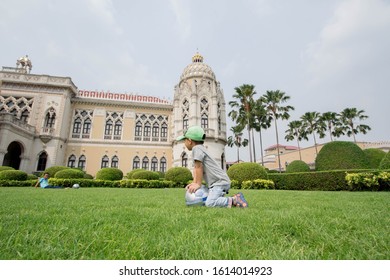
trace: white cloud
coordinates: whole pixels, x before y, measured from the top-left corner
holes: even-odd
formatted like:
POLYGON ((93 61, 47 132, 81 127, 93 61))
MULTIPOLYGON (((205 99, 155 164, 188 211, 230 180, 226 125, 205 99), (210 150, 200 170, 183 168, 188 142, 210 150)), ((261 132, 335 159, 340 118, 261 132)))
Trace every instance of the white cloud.
POLYGON ((330 79, 337 79, 344 78, 349 75, 349 71, 355 72, 360 65, 374 64, 384 57, 388 57, 388 50, 390 46, 390 40, 388 34, 388 30, 390 30, 390 5, 386 2, 382 0, 373 0, 369 1, 361 0, 348 0, 341 3, 336 10, 332 19, 328 25, 323 28, 319 40, 313 43, 308 47, 306 55, 309 60, 309 73, 314 84, 326 82, 330 79))

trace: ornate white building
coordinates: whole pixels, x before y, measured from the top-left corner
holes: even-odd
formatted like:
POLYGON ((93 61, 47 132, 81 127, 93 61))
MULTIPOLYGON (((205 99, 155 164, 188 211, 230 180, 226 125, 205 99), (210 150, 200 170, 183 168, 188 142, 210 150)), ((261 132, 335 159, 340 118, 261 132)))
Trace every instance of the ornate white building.
POLYGON ((125 173, 138 168, 164 172, 174 166, 184 166, 191 167, 190 155, 184 148, 183 143, 176 143, 175 139, 191 125, 200 125, 205 129, 207 137, 205 143, 215 159, 225 168, 226 120, 225 102, 222 91, 211 68, 203 63, 203 57, 198 53, 192 58, 192 63, 185 68, 175 89, 173 104, 167 100, 154 97, 129 94, 79 90, 69 77, 30 74, 32 64, 27 56, 19 59, 16 68, 4 66, 0 74, 0 165, 10 166, 30 173, 43 170, 50 166, 61 165, 80 168, 93 175, 103 167, 117 167, 125 173))

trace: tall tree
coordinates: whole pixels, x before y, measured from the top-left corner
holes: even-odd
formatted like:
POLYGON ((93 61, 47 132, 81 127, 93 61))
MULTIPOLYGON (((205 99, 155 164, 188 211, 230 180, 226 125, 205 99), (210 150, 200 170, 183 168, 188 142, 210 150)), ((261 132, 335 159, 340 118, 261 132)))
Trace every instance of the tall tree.
POLYGON ((341 133, 340 129, 341 123, 339 120, 337 113, 328 111, 322 114, 321 114, 320 118, 325 124, 326 130, 329 132, 330 140, 333 141, 333 137, 331 136, 338 137, 339 137, 341 133))
POLYGON ((237 148, 237 164, 240 160, 239 148, 242 146, 245 147, 248 145, 248 140, 242 138, 242 127, 238 125, 239 126, 233 126, 230 130, 233 134, 233 136, 229 136, 227 140, 227 145, 230 147, 236 146, 237 148))
POLYGON ((291 141, 295 139, 297 140, 298 149, 299 153, 299 159, 302 160, 300 144, 300 141, 303 139, 307 140, 307 137, 305 132, 302 128, 302 122, 298 120, 297 120, 289 122, 288 125, 288 129, 284 132, 286 132, 285 138, 287 141, 291 141))
POLYGON ((344 129, 349 137, 352 135, 355 143, 356 141, 356 134, 361 133, 365 134, 371 129, 368 125, 362 124, 356 124, 356 120, 360 121, 365 119, 369 117, 368 116, 364 114, 364 110, 359 110, 359 111, 355 108, 346 108, 339 114, 340 120, 343 124, 344 125, 344 129))
POLYGON ((252 152, 252 146, 253 144, 251 140, 252 129, 251 124, 251 106, 253 103, 254 98, 253 98, 256 93, 255 89, 254 91, 255 85, 244 84, 239 87, 234 88, 236 92, 232 97, 238 100, 230 101, 229 104, 233 110, 228 113, 234 122, 235 120, 238 125, 247 125, 249 143, 248 141, 250 159, 251 163, 253 161, 252 152))
POLYGON ((306 112, 301 118, 303 124, 303 128, 306 134, 312 134, 313 136, 314 144, 316 152, 317 155, 318 153, 317 142, 315 136, 317 132, 322 139, 324 136, 324 123, 320 118, 321 114, 318 112, 306 112))
POLYGON ((253 112, 253 121, 254 119, 253 125, 254 129, 259 133, 260 148, 261 154, 261 161, 263 167, 264 165, 263 147, 262 138, 262 129, 268 129, 271 125, 271 120, 267 113, 266 107, 261 98, 260 98, 255 101, 252 112, 253 112))
POLYGON ((283 106, 281 105, 287 101, 291 98, 285 94, 286 93, 279 90, 274 91, 268 91, 260 98, 265 105, 267 112, 267 114, 271 120, 274 120, 277 146, 277 153, 279 169, 279 173, 282 170, 280 158, 280 153, 279 140, 277 122, 278 119, 287 120, 290 116, 288 112, 295 109, 291 105, 283 106))

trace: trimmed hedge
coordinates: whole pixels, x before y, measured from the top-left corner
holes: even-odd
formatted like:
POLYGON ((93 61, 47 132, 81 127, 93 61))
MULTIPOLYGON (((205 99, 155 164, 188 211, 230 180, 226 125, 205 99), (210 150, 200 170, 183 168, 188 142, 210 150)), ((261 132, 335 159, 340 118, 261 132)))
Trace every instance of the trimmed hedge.
POLYGON ((0 180, 0 187, 34 187, 37 181, 36 179, 32 180, 19 181, 11 180, 0 180))
POLYGON ((191 172, 188 168, 184 167, 173 167, 168 170, 165 175, 165 180, 170 181, 171 181, 177 184, 178 187, 183 187, 187 185, 189 181, 191 181, 193 177, 192 176, 191 172))
POLYGON ((159 173, 147 170, 142 170, 144 171, 137 172, 132 175, 132 179, 136 179, 153 180, 158 180, 160 179, 160 175, 159 173))
POLYGON ((318 154, 315 160, 316 171, 334 170, 357 169, 366 169, 370 168, 370 164, 366 155, 361 148, 352 142, 342 141, 334 141, 324 145, 318 154))
POLYGON ((390 169, 390 150, 384 157, 381 161, 379 167, 379 169, 390 169))
POLYGON ((308 164, 303 161, 299 160, 294 160, 289 164, 287 165, 286 172, 288 173, 305 172, 309 172, 310 170, 310 168, 308 164))
POLYGON ((134 169, 132 170, 126 174, 127 179, 132 179, 134 174, 138 172, 141 172, 146 170, 144 169, 134 169))
POLYGON ((26 172, 18 170, 4 170, 0 172, 0 180, 7 180, 22 181, 26 181, 28 176, 26 172))
POLYGON ((53 166, 51 167, 50 167, 46 169, 45 170, 42 175, 45 173, 48 173, 49 175, 49 177, 54 178, 57 172, 65 169, 70 169, 69 167, 63 166, 53 166))
POLYGON ((16 170, 12 167, 8 166, 0 166, 0 172, 6 170, 16 170))
POLYGON ((240 184, 244 181, 259 179, 268 179, 268 175, 265 168, 260 165, 256 163, 246 162, 242 162, 244 163, 238 163, 234 164, 227 170, 227 174, 231 180, 235 180, 236 181, 240 184))
POLYGON ((76 178, 84 178, 84 172, 79 169, 68 168, 68 169, 61 170, 56 173, 54 177, 57 178, 67 179, 76 178))
POLYGON ((116 168, 111 168, 107 167, 109 168, 103 168, 98 171, 96 175, 96 179, 98 180, 102 180, 115 181, 122 180, 123 176, 123 172, 120 169, 116 168))
POLYGON ((383 150, 375 148, 364 149, 363 151, 366 155, 370 165, 370 167, 375 169, 379 167, 382 160, 385 156, 387 154, 383 150))

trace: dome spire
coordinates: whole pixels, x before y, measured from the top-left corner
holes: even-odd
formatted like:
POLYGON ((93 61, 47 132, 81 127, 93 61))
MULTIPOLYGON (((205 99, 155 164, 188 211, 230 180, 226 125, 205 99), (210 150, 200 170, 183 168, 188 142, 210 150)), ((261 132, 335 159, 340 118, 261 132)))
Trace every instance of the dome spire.
POLYGON ((197 50, 196 54, 192 57, 192 62, 194 63, 198 62, 203 63, 203 57, 197 50))

